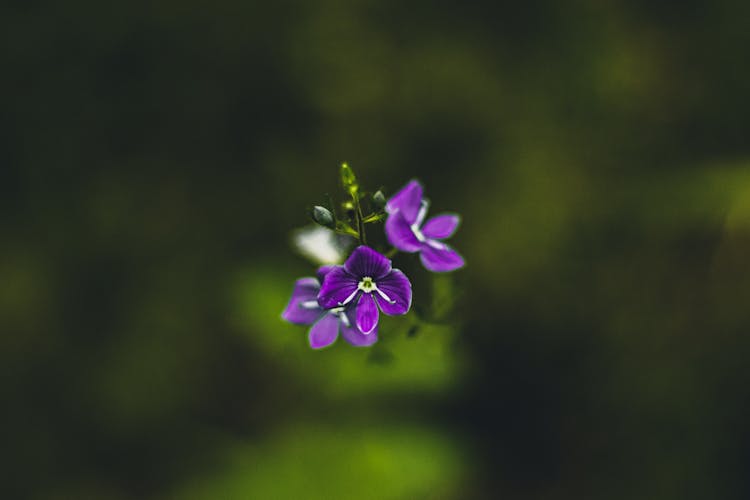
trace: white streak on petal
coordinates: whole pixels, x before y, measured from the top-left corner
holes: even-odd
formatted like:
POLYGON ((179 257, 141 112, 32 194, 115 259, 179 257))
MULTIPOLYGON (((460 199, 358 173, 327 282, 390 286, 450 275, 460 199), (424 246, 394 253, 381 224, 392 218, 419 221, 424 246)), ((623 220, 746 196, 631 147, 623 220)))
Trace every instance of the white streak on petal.
POLYGON ((375 289, 376 292, 385 300, 389 303, 391 304, 395 304, 396 301, 391 299, 391 298, 376 286, 375 289))
POLYGON ((345 306, 346 305, 354 299, 357 294, 360 290, 361 289, 357 288, 342 302, 340 304, 341 306, 345 306))

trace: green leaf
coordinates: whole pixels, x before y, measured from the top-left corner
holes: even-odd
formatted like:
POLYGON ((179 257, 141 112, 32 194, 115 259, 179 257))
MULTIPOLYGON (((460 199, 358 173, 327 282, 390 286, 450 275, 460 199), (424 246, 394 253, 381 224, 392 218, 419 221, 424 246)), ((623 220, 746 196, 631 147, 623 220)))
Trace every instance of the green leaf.
POLYGON ((377 222, 382 220, 386 217, 386 213, 374 213, 367 216, 363 219, 363 223, 370 223, 377 222))

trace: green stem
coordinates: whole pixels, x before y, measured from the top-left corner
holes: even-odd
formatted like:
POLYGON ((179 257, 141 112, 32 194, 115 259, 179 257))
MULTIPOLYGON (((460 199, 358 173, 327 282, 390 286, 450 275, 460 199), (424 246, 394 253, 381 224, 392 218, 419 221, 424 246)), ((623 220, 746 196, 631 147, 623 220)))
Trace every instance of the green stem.
POLYGON ((357 223, 357 230, 359 233, 359 237, 360 241, 363 245, 367 245, 365 230, 364 225, 364 218, 360 202, 358 193, 354 192, 356 193, 352 193, 352 198, 355 205, 356 213, 355 215, 357 223))
POLYGON ((394 247, 395 248, 392 248, 387 252, 385 254, 386 257, 391 258, 393 257, 398 253, 398 249, 394 247))

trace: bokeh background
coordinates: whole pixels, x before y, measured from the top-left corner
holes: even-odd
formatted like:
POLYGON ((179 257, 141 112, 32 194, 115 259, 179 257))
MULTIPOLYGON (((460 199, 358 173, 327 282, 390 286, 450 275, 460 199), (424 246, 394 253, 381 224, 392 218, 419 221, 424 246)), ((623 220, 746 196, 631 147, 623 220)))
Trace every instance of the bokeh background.
POLYGON ((4 3, 0 121, 0 278, 3 498, 153 499, 750 499, 750 372, 750 140, 749 2, 550 1, 484 2, 335 0, 299 1, 15 2, 4 3), (306 347, 306 329, 283 323, 279 317, 295 280, 315 269, 289 246, 289 232, 310 222, 305 211, 329 193, 340 198, 337 167, 348 160, 365 187, 393 192, 413 177, 423 180, 435 211, 456 210, 465 218, 452 243, 468 259, 466 269, 433 280, 410 255, 395 258, 413 279, 417 315, 383 320, 380 342, 372 349, 355 349, 341 342, 319 353, 306 347))

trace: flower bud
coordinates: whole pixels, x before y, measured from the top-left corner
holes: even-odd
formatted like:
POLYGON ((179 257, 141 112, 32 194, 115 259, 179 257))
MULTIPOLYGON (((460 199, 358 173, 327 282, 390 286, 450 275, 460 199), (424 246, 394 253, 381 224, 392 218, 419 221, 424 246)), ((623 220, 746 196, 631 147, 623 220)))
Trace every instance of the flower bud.
POLYGON ((343 187, 352 195, 356 194, 359 188, 356 177, 354 173, 347 163, 342 163, 340 170, 340 174, 343 187))
POLYGON ((374 193, 372 197, 372 201, 375 207, 379 209, 381 209, 385 207, 387 201, 382 191, 380 190, 379 190, 374 193))
POLYGON ((312 217, 315 222, 322 226, 332 228, 334 225, 334 219, 332 214, 327 208, 320 206, 315 206, 312 211, 312 217))
POLYGON ((355 217, 355 208, 354 204, 350 201, 346 200, 348 201, 346 201, 342 203, 342 207, 347 217, 347 218, 352 219, 355 217))

